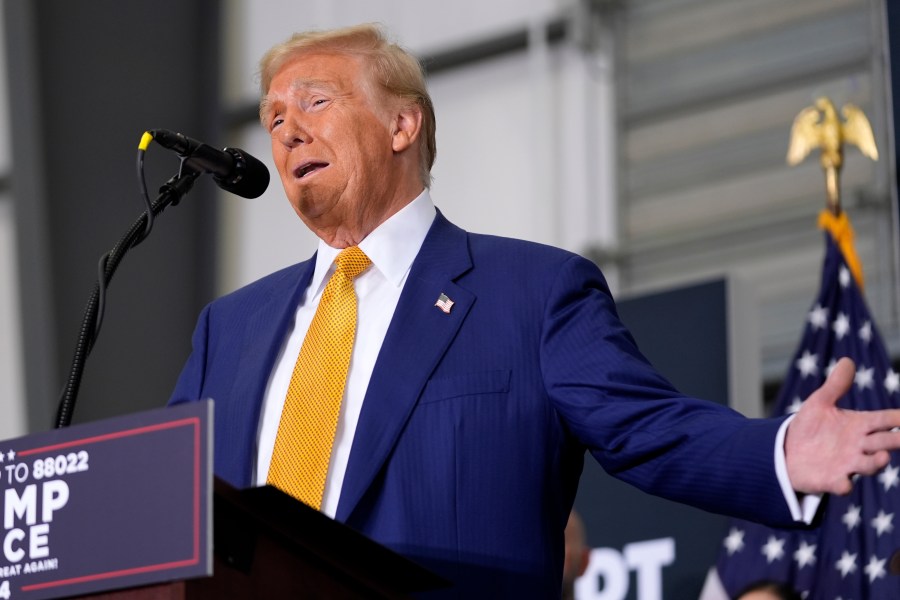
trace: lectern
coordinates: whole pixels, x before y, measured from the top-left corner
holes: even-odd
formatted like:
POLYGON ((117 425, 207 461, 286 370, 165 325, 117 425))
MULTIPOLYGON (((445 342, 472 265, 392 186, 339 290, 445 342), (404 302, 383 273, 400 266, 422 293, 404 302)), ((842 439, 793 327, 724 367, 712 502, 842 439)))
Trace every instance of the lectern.
POLYGON ((272 487, 238 489, 212 476, 212 401, 205 400, 0 441, 0 514, 4 515, 0 538, 0 600, 49 600, 54 598, 157 599, 407 598, 415 593, 448 585, 431 572, 272 487))
POLYGON ((87 600, 162 600, 280 598, 363 599, 390 599, 409 598, 413 593, 450 585, 446 581, 407 559, 381 546, 355 531, 296 501, 275 488, 267 487, 238 490, 217 478, 214 483, 214 573, 211 577, 159 584, 77 597, 87 600))

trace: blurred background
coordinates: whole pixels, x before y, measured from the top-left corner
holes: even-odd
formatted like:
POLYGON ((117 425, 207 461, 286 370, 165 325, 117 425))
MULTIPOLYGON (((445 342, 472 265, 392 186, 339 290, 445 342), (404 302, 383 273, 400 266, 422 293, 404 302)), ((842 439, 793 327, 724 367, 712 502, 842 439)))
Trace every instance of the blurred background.
MULTIPOLYGON (((816 154, 794 169, 784 164, 793 118, 820 95, 862 107, 872 124, 881 159, 874 163, 849 147, 843 173, 843 203, 856 228, 856 241, 866 278, 866 297, 892 358, 900 357, 898 226, 890 56, 900 39, 897 8, 887 0, 309 0, 87 0, 3 0, 0 22, 0 264, 0 439, 50 429, 100 255, 110 249, 142 211, 135 165, 138 141, 147 128, 169 128, 220 147, 237 145, 270 164, 268 139, 257 120, 257 61, 269 47, 299 30, 378 21, 425 62, 437 115, 438 152, 431 197, 450 219, 468 230, 518 237, 568 248, 596 260, 622 301, 716 280, 728 281, 729 374, 728 401, 747 414, 762 415, 791 358, 819 280, 823 246, 816 215, 825 205, 823 176, 816 154)), ((273 181, 263 198, 248 200, 225 194, 204 177, 185 200, 159 217, 152 236, 126 258, 109 290, 103 330, 87 365, 75 415, 75 423, 164 405, 190 348, 190 336, 198 311, 213 298, 312 254, 316 242, 287 204, 273 167, 273 181)), ((175 156, 151 144, 146 167, 151 194, 178 169, 175 156)))

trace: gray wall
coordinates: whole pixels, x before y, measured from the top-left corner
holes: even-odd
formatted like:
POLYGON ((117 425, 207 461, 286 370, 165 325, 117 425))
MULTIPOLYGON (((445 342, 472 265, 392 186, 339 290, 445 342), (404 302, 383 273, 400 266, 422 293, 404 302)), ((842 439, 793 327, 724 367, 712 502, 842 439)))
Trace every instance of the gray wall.
MULTIPOLYGON (((48 429, 53 422, 61 383, 66 376, 85 305, 95 282, 98 257, 111 248, 142 211, 134 161, 142 131, 159 127, 183 131, 191 136, 218 143, 218 3, 213 0, 93 1, 88 3, 48 0, 29 2, 4 2, 13 148, 12 183, 18 240, 29 431, 48 429)), ((211 294, 211 228, 214 220, 213 183, 201 180, 182 205, 167 210, 158 221, 151 237, 127 256, 110 287, 104 326, 87 366, 75 416, 76 422, 163 405, 189 349, 190 332, 199 309, 211 294)), ((152 145, 147 157, 148 187, 153 198, 159 185, 177 171, 177 158, 152 145)))

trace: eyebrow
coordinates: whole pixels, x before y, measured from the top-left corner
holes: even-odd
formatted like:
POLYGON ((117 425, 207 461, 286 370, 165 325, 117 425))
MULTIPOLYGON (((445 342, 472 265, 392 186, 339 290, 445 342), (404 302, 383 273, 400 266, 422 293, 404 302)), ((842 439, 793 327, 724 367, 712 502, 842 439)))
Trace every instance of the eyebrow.
POLYGON ((297 78, 291 82, 289 89, 292 92, 302 89, 323 89, 332 92, 336 92, 337 88, 333 81, 324 79, 310 78, 297 78))

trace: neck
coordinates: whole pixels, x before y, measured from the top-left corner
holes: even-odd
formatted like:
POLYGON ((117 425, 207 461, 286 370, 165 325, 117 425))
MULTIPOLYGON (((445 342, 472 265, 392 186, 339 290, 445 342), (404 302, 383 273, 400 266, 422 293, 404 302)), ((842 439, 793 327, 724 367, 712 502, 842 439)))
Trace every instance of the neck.
POLYGON ((424 189, 420 184, 417 189, 412 190, 401 196, 382 210, 376 213, 367 210, 365 205, 361 205, 361 210, 350 218, 345 218, 337 224, 324 226, 316 223, 307 223, 308 227, 321 239, 332 248, 344 248, 357 245, 379 226, 408 205, 421 194, 424 189))

